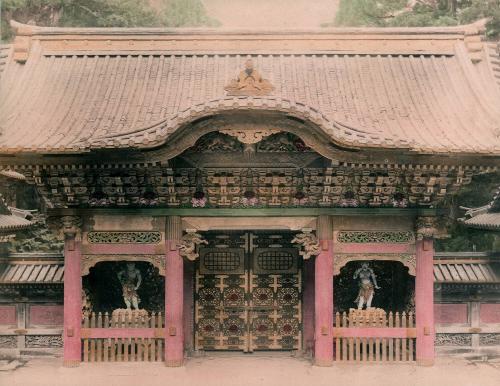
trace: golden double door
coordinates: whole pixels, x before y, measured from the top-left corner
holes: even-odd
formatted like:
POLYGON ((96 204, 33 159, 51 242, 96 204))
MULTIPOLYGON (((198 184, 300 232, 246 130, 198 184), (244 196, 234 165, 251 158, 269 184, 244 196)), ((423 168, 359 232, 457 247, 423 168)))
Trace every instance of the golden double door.
POLYGON ((207 234, 208 245, 200 249, 200 256, 196 273, 195 302, 195 350, 234 350, 248 352, 259 350, 300 350, 302 342, 302 286, 298 252, 291 243, 293 233, 241 233, 207 234))

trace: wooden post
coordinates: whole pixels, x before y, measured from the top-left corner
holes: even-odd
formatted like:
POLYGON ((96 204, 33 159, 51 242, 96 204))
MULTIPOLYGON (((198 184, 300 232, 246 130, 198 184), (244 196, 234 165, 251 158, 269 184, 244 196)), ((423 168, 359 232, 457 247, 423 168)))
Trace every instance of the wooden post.
POLYGON ((80 333, 82 318, 82 284, 80 264, 81 264, 81 241, 77 231, 79 224, 79 218, 67 216, 62 219, 64 228, 63 230, 65 235, 64 254, 64 327, 63 337, 64 345, 63 365, 66 367, 75 367, 79 365, 81 361, 81 337, 80 333))
POLYGON ((329 366, 333 365, 333 239, 332 219, 328 216, 319 216, 317 223, 317 233, 320 243, 321 252, 315 259, 315 354, 314 363, 318 366, 329 366))
POLYGON ((179 253, 178 244, 182 236, 182 231, 181 218, 178 216, 171 216, 166 218, 166 263, 165 286, 165 365, 171 367, 183 366, 184 351, 183 340, 184 342, 183 325, 183 294, 184 290, 183 271, 183 260, 179 253))
POLYGON ((434 275, 433 270, 433 257, 434 253, 433 242, 433 238, 429 237, 425 237, 421 240, 417 240, 416 245, 416 271, 415 298, 417 339, 416 356, 417 364, 431 366, 434 362, 434 339, 435 335, 434 326, 434 312, 433 279, 434 275))

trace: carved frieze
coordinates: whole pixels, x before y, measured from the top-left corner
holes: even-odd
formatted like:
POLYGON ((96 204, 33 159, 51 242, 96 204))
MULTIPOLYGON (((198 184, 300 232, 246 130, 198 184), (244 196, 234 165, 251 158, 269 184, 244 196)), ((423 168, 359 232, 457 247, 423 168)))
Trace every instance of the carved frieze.
POLYGON ((248 59, 245 63, 245 69, 241 71, 236 79, 231 80, 229 84, 225 88, 228 95, 241 96, 259 96, 268 95, 275 89, 268 80, 264 79, 254 66, 252 59, 248 59))
POLYGON ((4 336, 0 336, 0 348, 16 348, 17 346, 17 336, 5 335, 4 336))
MULTIPOLYGON (((355 168, 345 165, 326 167, 282 167, 278 164, 273 167, 234 167, 230 164, 218 166, 201 168, 187 167, 174 168, 163 165, 154 165, 146 167, 53 169, 49 173, 44 170, 37 171, 38 190, 56 209, 71 206, 100 206, 90 202, 95 191, 100 191, 107 196, 105 207, 143 206, 148 204, 142 199, 148 194, 146 186, 155 194, 154 207, 192 207, 193 194, 202 187, 206 197, 206 207, 243 207, 243 192, 254 191, 260 207, 293 207, 297 205, 295 195, 300 191, 308 200, 300 206, 315 207, 338 207, 347 206, 370 207, 393 207, 392 201, 396 191, 407 199, 409 208, 430 205, 458 189, 453 170, 448 171, 445 177, 432 170, 418 174, 412 169, 389 170, 382 168, 355 168), (429 185, 424 192, 417 189, 420 184, 429 185)), ((433 234, 433 227, 424 223, 418 227, 420 238, 425 234, 433 234)), ((261 153, 256 153, 267 157, 270 153, 261 153)), ((231 153, 213 153, 222 156, 231 153)))
POLYGON ((139 244, 157 244, 161 242, 162 238, 161 232, 151 231, 93 231, 87 233, 87 241, 90 243, 117 244, 117 243, 124 244, 134 243, 139 244))
POLYGON ((89 274, 89 270, 99 262, 108 261, 112 261, 116 262, 121 261, 144 261, 150 263, 158 269, 160 275, 165 276, 165 255, 151 255, 135 254, 131 255, 119 254, 98 254, 92 255, 88 255, 83 255, 81 262, 81 275, 84 276, 89 274))
POLYGON ((411 243, 415 241, 413 232, 407 231, 340 231, 337 235, 337 241, 341 243, 411 243))
POLYGON ((183 236, 178 245, 180 255, 191 261, 195 261, 199 256, 197 249, 198 245, 203 244, 208 244, 208 241, 201 236, 202 235, 191 229, 186 231, 188 232, 183 236))
POLYGON ((387 261, 398 261, 408 268, 408 273, 413 276, 417 275, 416 274, 416 257, 414 254, 396 253, 350 253, 344 254, 335 254, 333 262, 334 268, 334 275, 340 274, 340 270, 350 261, 368 261, 372 260, 387 261))
POLYGON ((444 333, 437 333, 435 339, 435 346, 472 346, 472 334, 466 334, 444 333))
POLYGON ((483 346, 500 346, 500 334, 498 333, 490 333, 486 334, 480 334, 479 337, 480 345, 483 346))
POLYGON ((63 347, 63 343, 62 336, 58 335, 27 335, 25 338, 25 343, 27 348, 58 348, 63 347))
POLYGON ((303 258, 305 260, 309 259, 312 256, 317 256, 321 251, 321 249, 319 241, 315 234, 313 234, 311 230, 303 230, 303 232, 298 234, 293 238, 291 242, 298 245, 301 249, 299 253, 303 258))

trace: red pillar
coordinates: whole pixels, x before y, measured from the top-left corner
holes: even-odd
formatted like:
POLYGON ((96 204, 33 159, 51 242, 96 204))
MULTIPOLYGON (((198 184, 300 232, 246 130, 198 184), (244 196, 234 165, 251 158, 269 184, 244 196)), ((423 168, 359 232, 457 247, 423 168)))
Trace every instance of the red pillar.
POLYGON ((315 354, 314 363, 318 366, 331 366, 333 363, 333 239, 333 232, 331 218, 328 216, 318 216, 317 231, 322 251, 315 259, 315 354))
POLYGON ((435 336, 434 325, 434 301, 433 280, 434 276, 433 269, 433 258, 434 254, 433 239, 425 237, 424 239, 416 241, 416 272, 415 297, 416 317, 417 339, 416 355, 417 363, 421 365, 433 365, 434 361, 434 340, 435 336))
POLYGON ((172 216, 166 218, 166 249, 167 247, 166 260, 165 291, 165 365, 171 367, 183 366, 184 351, 183 342, 184 338, 183 329, 183 295, 184 291, 183 270, 183 260, 179 253, 177 246, 182 236, 181 218, 177 216, 172 216))
POLYGON ((64 351, 63 364, 67 367, 75 367, 79 365, 81 361, 81 333, 80 335, 82 316, 81 311, 82 305, 82 284, 80 264, 81 264, 81 241, 76 238, 76 233, 68 233, 65 235, 64 258, 64 331, 63 335, 64 351))

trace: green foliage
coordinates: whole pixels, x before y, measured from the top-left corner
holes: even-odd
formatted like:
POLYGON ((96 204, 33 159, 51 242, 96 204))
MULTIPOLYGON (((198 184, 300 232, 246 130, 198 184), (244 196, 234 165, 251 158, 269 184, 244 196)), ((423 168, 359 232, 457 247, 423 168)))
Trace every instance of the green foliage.
POLYGON ((500 0, 418 0, 414 1, 402 0, 341 0, 339 6, 334 23, 329 25, 344 26, 409 27, 432 26, 445 26, 471 23, 480 19, 486 18, 490 19, 486 26, 486 35, 491 38, 497 38, 500 34, 500 0))
POLYGON ((195 27, 208 26, 212 27, 219 26, 220 22, 207 16, 204 6, 200 0, 165 0, 165 5, 163 13, 161 16, 162 25, 170 27, 195 27))
POLYGON ((147 0, 3 0, 1 5, 2 15, 1 20, 2 40, 11 40, 14 34, 7 21, 12 19, 24 23, 46 26, 89 27, 177 27, 186 26, 193 27, 218 25, 217 21, 208 17, 201 0, 164 0, 159 11, 152 8, 147 0))
POLYGON ((34 226, 24 231, 17 234, 15 238, 10 244, 10 250, 13 252, 57 252, 62 251, 64 243, 62 239, 58 237, 55 233, 51 232, 47 226, 45 219, 43 215, 37 215, 32 221, 34 222, 34 226))

